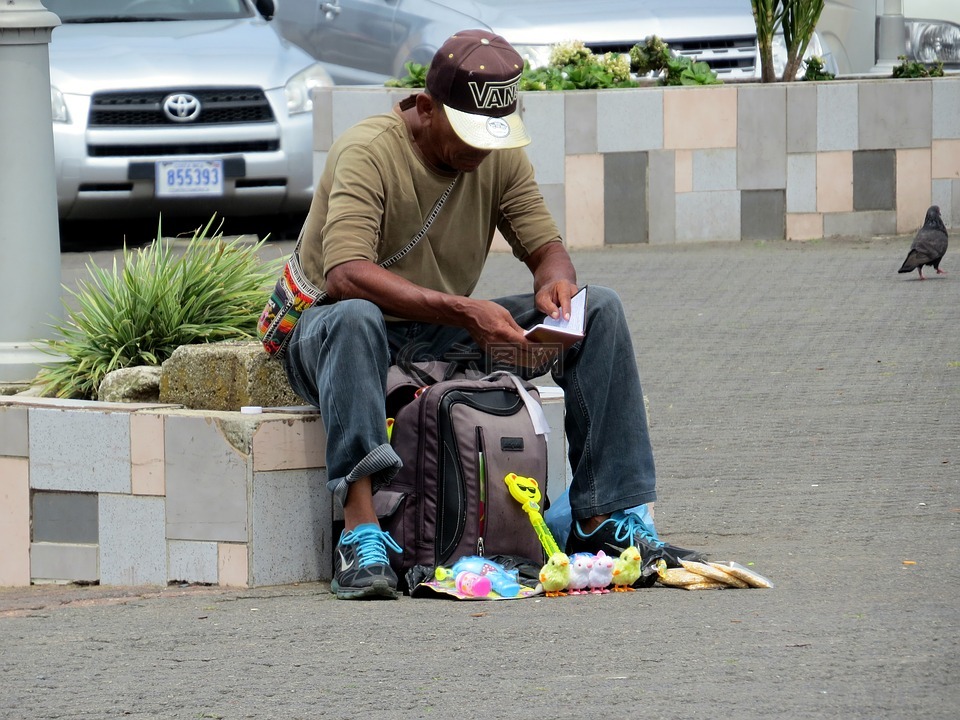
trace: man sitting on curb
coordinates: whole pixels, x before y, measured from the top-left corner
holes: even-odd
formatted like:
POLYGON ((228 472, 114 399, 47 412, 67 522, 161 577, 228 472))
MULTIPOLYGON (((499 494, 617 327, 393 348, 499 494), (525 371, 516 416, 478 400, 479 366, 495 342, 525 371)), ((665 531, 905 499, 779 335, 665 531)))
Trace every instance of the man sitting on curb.
POLYGON ((566 430, 573 473, 569 497, 573 522, 566 551, 618 553, 631 544, 675 567, 681 558, 700 559, 702 555, 659 541, 652 525, 630 509, 656 500, 655 470, 634 351, 620 299, 611 289, 590 285, 583 341, 544 363, 544 347, 525 339, 524 330, 546 316, 569 316, 571 298, 578 290, 576 274, 557 227, 545 205, 523 146, 531 142, 516 107, 523 60, 503 38, 481 30, 467 30, 450 37, 436 54, 428 70, 425 90, 400 102, 391 112, 364 120, 342 134, 331 147, 304 229, 301 252, 305 273, 335 301, 308 309, 302 316, 289 341, 283 363, 294 391, 320 408, 326 429, 329 487, 343 506, 345 527, 338 544, 332 588, 339 598, 397 597, 397 579, 386 554, 401 548, 380 528, 371 497, 395 476, 401 462, 388 442, 384 418, 386 373, 398 354, 415 343, 421 358, 442 358, 453 349, 473 348, 483 354, 504 347, 514 348, 518 374, 528 377, 552 371, 555 382, 565 391, 566 430), (471 299, 497 228, 533 275, 533 292, 492 300, 471 299), (377 265, 403 248, 420 229, 438 199, 456 178, 456 184, 427 233, 405 257, 386 269, 377 265))

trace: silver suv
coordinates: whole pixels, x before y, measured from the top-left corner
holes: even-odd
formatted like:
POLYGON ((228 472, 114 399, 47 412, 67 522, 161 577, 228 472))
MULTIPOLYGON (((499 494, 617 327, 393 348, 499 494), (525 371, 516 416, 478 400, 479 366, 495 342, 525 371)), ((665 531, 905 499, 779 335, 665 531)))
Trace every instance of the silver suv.
MULTIPOLYGON (((471 0, 276 0, 276 21, 283 35, 324 62, 337 84, 382 84, 387 78, 405 76, 404 62, 411 60, 426 65, 442 42, 457 30, 482 27, 506 37, 535 68, 548 63, 550 45, 567 40, 581 40, 596 53, 625 52, 649 35, 659 35, 676 51, 709 63, 723 80, 760 77, 755 26, 750 0, 471 0)), ((821 54, 818 38, 813 39, 809 54, 821 54)), ((782 67, 786 48, 779 42, 782 67)))
POLYGON ((61 220, 147 218, 188 216, 205 217, 216 211, 223 217, 306 212, 313 194, 312 114, 311 87, 333 84, 325 69, 305 52, 283 40, 266 18, 274 9, 270 0, 155 0, 44 0, 44 6, 58 15, 63 25, 55 28, 49 45, 58 203, 61 220))

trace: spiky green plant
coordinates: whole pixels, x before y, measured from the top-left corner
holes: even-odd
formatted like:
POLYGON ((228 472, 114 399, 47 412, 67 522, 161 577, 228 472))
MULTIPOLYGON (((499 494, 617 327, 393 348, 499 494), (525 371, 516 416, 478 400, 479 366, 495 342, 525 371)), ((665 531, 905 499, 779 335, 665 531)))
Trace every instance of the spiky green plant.
POLYGON ((761 76, 762 82, 773 82, 777 81, 773 58, 773 39, 782 20, 784 11, 781 0, 751 0, 757 35, 761 67, 761 76))
POLYGON ((803 63, 804 56, 817 24, 824 8, 824 0, 782 0, 783 9, 782 26, 787 54, 787 59, 782 78, 785 82, 795 80, 803 63))
POLYGON ((181 252, 158 231, 155 241, 134 251, 124 247, 122 269, 115 258, 111 270, 87 263, 89 278, 80 280, 77 291, 64 287, 76 303, 73 309, 65 302, 66 320, 52 326, 57 338, 45 342, 44 351, 63 360, 44 365, 34 382, 46 396, 93 399, 105 374, 117 369, 142 365, 158 366, 181 345, 254 337, 256 321, 282 265, 282 259, 262 263, 257 254, 266 239, 250 245, 238 239, 225 241, 219 228, 210 236, 214 218, 204 228, 198 228, 181 252))
POLYGON ((803 59, 824 7, 824 0, 751 0, 757 35, 761 67, 761 82, 777 82, 773 56, 773 44, 776 33, 782 32, 786 53, 786 59, 782 77, 782 81, 795 81, 803 63, 803 59))

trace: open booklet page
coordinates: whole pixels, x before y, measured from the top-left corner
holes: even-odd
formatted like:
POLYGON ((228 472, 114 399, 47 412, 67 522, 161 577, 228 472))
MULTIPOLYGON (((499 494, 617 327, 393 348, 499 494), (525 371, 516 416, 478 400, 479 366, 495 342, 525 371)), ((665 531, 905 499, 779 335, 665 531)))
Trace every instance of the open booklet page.
POLYGON ((584 337, 584 329, 587 288, 583 287, 571 300, 570 315, 569 319, 547 317, 539 324, 527 330, 524 335, 530 340, 541 343, 552 343, 559 344, 566 348, 584 337))

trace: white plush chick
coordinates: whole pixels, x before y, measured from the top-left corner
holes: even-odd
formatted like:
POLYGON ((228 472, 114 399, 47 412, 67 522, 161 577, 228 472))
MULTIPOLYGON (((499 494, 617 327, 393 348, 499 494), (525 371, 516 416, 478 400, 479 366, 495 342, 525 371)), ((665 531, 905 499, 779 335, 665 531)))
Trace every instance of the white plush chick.
POLYGON ((577 553, 570 557, 570 569, 569 594, 573 595, 588 594, 585 589, 588 585, 590 572, 593 566, 593 560, 594 556, 588 553, 577 553))
POLYGON ((611 583, 614 571, 615 559, 601 550, 596 555, 588 577, 588 584, 591 593, 598 594, 605 594, 609 592, 608 587, 611 583))

